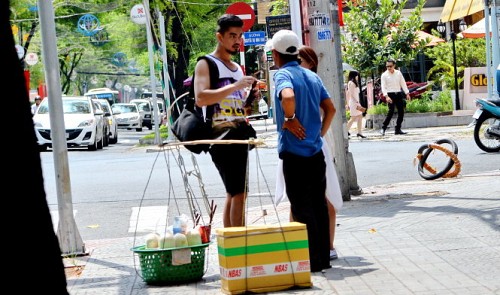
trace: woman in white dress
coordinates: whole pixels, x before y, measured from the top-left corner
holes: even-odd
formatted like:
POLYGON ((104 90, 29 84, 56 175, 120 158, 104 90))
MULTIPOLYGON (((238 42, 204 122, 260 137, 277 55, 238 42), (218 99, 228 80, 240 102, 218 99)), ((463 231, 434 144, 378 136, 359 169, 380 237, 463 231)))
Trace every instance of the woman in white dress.
POLYGON ((347 100, 350 112, 350 119, 347 124, 348 133, 353 123, 356 122, 357 124, 357 137, 366 138, 362 133, 362 123, 364 107, 360 104, 359 99, 360 87, 359 89, 358 81, 359 73, 356 71, 350 71, 348 77, 348 81, 346 95, 346 100, 347 100))

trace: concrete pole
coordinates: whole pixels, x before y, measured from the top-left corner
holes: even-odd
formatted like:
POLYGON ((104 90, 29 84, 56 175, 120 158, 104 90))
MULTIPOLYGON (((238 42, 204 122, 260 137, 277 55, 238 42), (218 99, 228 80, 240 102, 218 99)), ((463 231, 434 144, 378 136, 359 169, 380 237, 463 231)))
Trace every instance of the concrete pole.
MULTIPOLYGON (((163 70, 163 75, 165 84, 163 90, 164 95, 165 99, 165 110, 169 110, 171 101, 170 100, 170 80, 168 68, 167 52, 167 48, 165 34, 165 29, 164 18, 160 11, 156 10, 159 16, 160 28, 160 35, 162 52, 163 70)), ((170 126, 174 123, 170 121, 172 120, 166 111, 167 114, 168 130, 168 136, 167 141, 174 141, 174 136, 171 130, 170 126)))
POLYGON ((347 201, 351 199, 351 194, 355 195, 362 193, 357 183, 357 178, 352 155, 348 150, 349 146, 347 135, 346 124, 345 97, 343 75, 340 38, 340 32, 337 3, 332 3, 327 0, 320 1, 308 1, 307 14, 308 18, 305 30, 310 46, 315 50, 318 55, 319 60, 318 73, 328 90, 334 102, 335 107, 337 111, 329 132, 325 135, 325 139, 332 153, 340 184, 343 200, 347 201))
POLYGON ((150 12, 149 5, 148 1, 143 1, 144 9, 145 7, 146 19, 147 41, 149 58, 150 72, 150 79, 152 96, 153 112, 153 116, 155 128, 155 138, 154 143, 158 146, 161 142, 159 130, 156 126, 158 123, 159 118, 158 115, 158 109, 156 91, 156 78, 154 68, 153 42, 151 25, 152 27, 152 20, 150 12))
POLYGON ((57 233, 61 250, 63 255, 79 255, 85 253, 84 244, 76 225, 73 214, 73 210, 67 148, 63 111, 59 66, 57 51, 57 43, 55 29, 55 16, 52 1, 39 0, 38 3, 40 22, 42 46, 42 56, 44 65, 48 91, 48 103, 50 111, 51 133, 54 164, 54 168, 56 175, 56 189, 57 193, 59 221, 58 226, 57 233))

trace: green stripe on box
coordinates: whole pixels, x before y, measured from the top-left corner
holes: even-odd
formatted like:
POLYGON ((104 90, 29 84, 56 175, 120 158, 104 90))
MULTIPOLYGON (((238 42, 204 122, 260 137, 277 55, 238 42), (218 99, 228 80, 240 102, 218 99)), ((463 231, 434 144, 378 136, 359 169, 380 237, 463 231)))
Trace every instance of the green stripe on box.
POLYGON ((294 241, 288 242, 286 246, 285 243, 281 243, 263 244, 259 245, 249 246, 230 248, 223 248, 218 245, 218 254, 228 257, 234 256, 238 256, 248 254, 256 254, 269 252, 273 252, 287 250, 294 250, 308 248, 308 240, 302 240, 298 241, 294 241))

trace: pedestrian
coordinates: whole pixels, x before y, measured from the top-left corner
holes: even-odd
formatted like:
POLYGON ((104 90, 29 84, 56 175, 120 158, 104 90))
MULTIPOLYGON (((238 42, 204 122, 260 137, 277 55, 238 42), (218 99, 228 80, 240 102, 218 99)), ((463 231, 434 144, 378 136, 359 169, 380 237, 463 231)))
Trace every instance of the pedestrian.
MULTIPOLYGON (((300 65, 305 68, 309 69, 317 74, 317 69, 319 64, 319 60, 317 55, 313 48, 306 46, 302 46, 299 50, 300 65)), ((336 209, 332 203, 327 199, 327 203, 329 219, 329 226, 330 248, 330 259, 333 260, 339 258, 335 248, 334 243, 336 224, 336 209)), ((335 173, 334 181, 338 181, 337 175, 335 173)), ((334 171, 329 171, 327 169, 326 173, 336 172, 334 171)), ((293 217, 291 214, 290 220, 293 221, 293 217)), ((327 183, 327 187, 330 185, 336 185, 327 183)), ((342 197, 340 196, 331 196, 334 197, 342 197)))
POLYGON ((350 118, 347 124, 347 128, 349 136, 350 135, 349 131, 353 123, 356 122, 357 124, 357 137, 366 138, 362 133, 362 128, 363 112, 367 110, 360 103, 359 99, 360 89, 358 84, 359 74, 357 71, 350 71, 348 75, 348 79, 346 95, 346 100, 347 100, 350 112, 350 118))
MULTIPOLYGON (((231 14, 224 14, 217 20, 218 27, 215 35, 217 43, 216 49, 208 55, 217 65, 219 72, 218 89, 210 89, 210 79, 209 66, 206 60, 200 59, 195 66, 194 91, 197 106, 204 108, 205 112, 213 110, 212 127, 218 139, 237 139, 242 140, 256 137, 255 131, 246 120, 244 105, 248 91, 256 79, 251 76, 244 76, 241 66, 231 60, 234 55, 239 54, 239 50, 242 43, 243 27, 243 22, 238 16, 231 14)), ((245 225, 244 207, 247 193, 247 159, 250 146, 242 144, 213 144, 209 150, 212 160, 220 175, 225 186, 226 196, 223 214, 223 223, 225 228, 245 225)))
POLYGON ((298 58, 300 43, 297 35, 292 30, 279 30, 268 42, 266 48, 272 51, 272 57, 279 70, 274 74, 276 119, 278 133, 278 154, 282 162, 286 193, 290 202, 293 220, 306 224, 308 234, 310 267, 312 272, 317 272, 330 267, 329 250, 329 224, 327 204, 325 199, 326 181, 326 166, 325 159, 322 149, 323 142, 321 137, 326 134, 335 114, 335 108, 328 92, 317 74, 300 66, 298 58))
POLYGON ((33 116, 34 115, 39 106, 41 102, 42 101, 40 96, 37 95, 34 100, 34 102, 31 106, 31 110, 33 116))
POLYGON ((404 111, 406 102, 404 99, 404 94, 406 94, 406 99, 410 100, 409 91, 404 78, 402 74, 399 70, 395 69, 396 63, 395 59, 388 59, 386 62, 386 71, 381 76, 381 87, 382 93, 385 98, 389 108, 386 118, 383 123, 380 133, 384 136, 386 131, 394 113, 394 109, 397 108, 398 115, 396 123, 395 134, 398 135, 403 135, 408 133, 402 131, 401 126, 404 116, 404 111))

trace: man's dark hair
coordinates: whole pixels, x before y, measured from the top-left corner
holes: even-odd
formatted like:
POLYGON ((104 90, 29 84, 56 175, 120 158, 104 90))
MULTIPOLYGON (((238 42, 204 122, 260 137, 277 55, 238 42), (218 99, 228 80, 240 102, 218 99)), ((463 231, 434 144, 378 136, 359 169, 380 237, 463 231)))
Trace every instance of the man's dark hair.
POLYGON ((300 59, 298 58, 298 54, 295 55, 283 54, 277 51, 276 51, 279 55, 281 59, 284 63, 289 63, 287 62, 295 61, 300 62, 300 59))
POLYGON ((217 32, 223 34, 227 31, 232 27, 243 27, 243 21, 237 16, 233 14, 224 14, 218 19, 217 23, 218 27, 217 28, 217 32))

